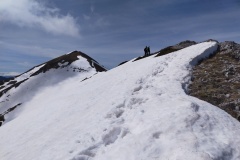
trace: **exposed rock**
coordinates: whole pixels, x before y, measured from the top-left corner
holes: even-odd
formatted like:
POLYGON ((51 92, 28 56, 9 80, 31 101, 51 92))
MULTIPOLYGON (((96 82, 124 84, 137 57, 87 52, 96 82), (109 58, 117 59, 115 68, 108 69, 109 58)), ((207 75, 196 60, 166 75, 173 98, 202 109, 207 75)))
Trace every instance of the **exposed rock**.
POLYGON ((172 52, 177 51, 190 46, 198 43, 194 42, 196 41, 185 40, 187 41, 183 41, 173 46, 170 46, 163 49, 155 53, 156 55, 157 53, 156 57, 164 55, 172 52))
POLYGON ((13 79, 15 77, 4 77, 0 76, 0 85, 4 84, 4 83, 9 81, 13 79))
POLYGON ((178 49, 182 49, 190 46, 193 45, 198 44, 194 41, 186 40, 187 41, 183 41, 173 46, 173 48, 178 49))
POLYGON ((0 114, 0 127, 2 124, 5 120, 4 116, 9 113, 16 109, 17 107, 21 105, 21 103, 20 103, 16 105, 15 106, 10 108, 4 112, 0 114))
POLYGON ((234 42, 226 41, 228 42, 223 42, 219 43, 219 51, 215 54, 199 63, 200 64, 193 68, 193 73, 192 82, 189 87, 189 94, 203 100, 213 104, 224 110, 237 119, 240 120, 240 114, 239 110, 240 102, 240 62, 239 64, 240 56, 240 45, 234 42))
POLYGON ((123 64, 129 62, 127 61, 123 61, 125 62, 121 62, 118 66, 123 65, 123 64))
POLYGON ((229 54, 234 58, 238 60, 240 60, 240 44, 238 44, 232 41, 228 41, 220 43, 220 48, 221 54, 229 54))
POLYGON ((28 80, 28 78, 25 79, 19 82, 15 83, 13 83, 13 84, 6 88, 1 91, 0 92, 0 97, 8 91, 13 88, 17 88, 20 84, 28 80))

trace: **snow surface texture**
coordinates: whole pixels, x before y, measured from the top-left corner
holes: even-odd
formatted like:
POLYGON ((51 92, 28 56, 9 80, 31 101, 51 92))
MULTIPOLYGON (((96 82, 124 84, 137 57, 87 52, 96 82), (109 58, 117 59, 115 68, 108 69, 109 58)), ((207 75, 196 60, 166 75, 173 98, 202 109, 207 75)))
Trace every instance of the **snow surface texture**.
MULTIPOLYGON (((41 90, 45 88, 50 88, 58 83, 62 83, 66 80, 70 79, 75 76, 77 76, 76 82, 80 82, 86 78, 90 77, 97 73, 95 69, 91 67, 89 63, 84 57, 78 56, 78 60, 75 61, 69 65, 68 62, 64 62, 57 64, 61 67, 57 69, 53 68, 46 72, 33 76, 31 76, 45 65, 45 64, 35 67, 27 72, 17 77, 11 81, 16 81, 16 83, 23 82, 18 87, 14 87, 5 93, 0 99, 0 113, 5 113, 8 109, 13 107, 24 103, 30 101, 36 94, 41 93, 41 90)), ((19 112, 12 111, 14 112, 9 113, 4 116, 5 120, 3 124, 7 123, 16 117, 19 112)), ((7 83, 3 84, 4 88, 0 90, 1 91, 5 89, 10 86, 9 82, 5 82, 7 83)), ((47 94, 47 96, 53 96, 57 93, 53 93, 51 94, 47 94)), ((17 110, 21 110, 21 107, 18 107, 17 110)))
POLYGON ((167 55, 155 58, 153 56, 134 62, 128 62, 107 72, 100 73, 85 81, 79 82, 77 76, 38 92, 29 102, 24 104, 17 117, 0 128, 0 154, 1 160, 73 160, 235 160, 240 159, 240 124, 228 114, 216 107, 208 103, 187 95, 184 89, 189 82, 191 65, 195 64, 199 59, 207 56, 217 50, 217 44, 213 42, 204 42, 167 55))

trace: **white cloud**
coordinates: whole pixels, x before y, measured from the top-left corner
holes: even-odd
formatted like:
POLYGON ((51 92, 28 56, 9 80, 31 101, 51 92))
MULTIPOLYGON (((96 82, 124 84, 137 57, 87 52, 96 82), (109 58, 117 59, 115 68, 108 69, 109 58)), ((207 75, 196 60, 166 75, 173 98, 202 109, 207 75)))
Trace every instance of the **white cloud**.
POLYGON ((106 19, 104 16, 99 13, 95 12, 95 7, 96 6, 92 5, 90 7, 90 13, 88 14, 83 14, 84 21, 85 20, 89 22, 89 26, 92 28, 96 28, 109 26, 110 24, 106 19))
POLYGON ((17 53, 27 56, 38 56, 52 58, 59 56, 59 55, 67 53, 70 50, 65 51, 63 50, 50 47, 51 48, 45 47, 43 47, 35 45, 19 44, 11 43, 7 43, 0 41, 0 45, 2 48, 6 48, 6 49, 15 51, 17 53))
POLYGON ((90 8, 90 9, 92 13, 95 11, 95 8, 92 4, 90 8))
POLYGON ((12 23, 22 27, 36 27, 44 30, 50 33, 58 35, 62 35, 73 36, 75 37, 79 35, 79 31, 78 26, 75 19, 70 15, 61 15, 58 8, 50 8, 39 2, 35 0, 1 0, 0 3, 0 22, 3 21, 12 23))

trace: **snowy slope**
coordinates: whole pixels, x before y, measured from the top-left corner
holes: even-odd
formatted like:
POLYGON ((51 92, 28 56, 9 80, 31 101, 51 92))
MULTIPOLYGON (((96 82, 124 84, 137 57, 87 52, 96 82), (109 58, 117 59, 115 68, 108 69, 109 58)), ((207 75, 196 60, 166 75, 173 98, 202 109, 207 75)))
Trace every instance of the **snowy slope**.
MULTIPOLYGON (((11 120, 16 116, 13 110, 17 109, 21 105, 26 102, 30 101, 34 95, 39 93, 43 89, 47 87, 51 87, 58 84, 63 82, 75 76, 79 77, 75 81, 80 82, 83 80, 92 76, 98 72, 96 71, 101 71, 106 70, 99 65, 94 65, 93 63, 98 63, 94 60, 83 53, 76 51, 67 54, 59 57, 47 62, 35 67, 11 80, 11 81, 7 82, 0 86, 0 122, 1 120, 1 115, 4 115, 4 124, 11 120)), ((48 96, 52 96, 50 93, 48 96)))
POLYGON ((23 160, 158 160, 235 160, 240 159, 240 124, 227 113, 208 103, 187 95, 184 90, 190 80, 190 70, 192 65, 196 64, 197 60, 207 56, 217 50, 217 44, 213 42, 204 42, 164 56, 158 57, 153 56, 134 62, 128 62, 107 72, 102 72, 87 80, 80 82, 78 76, 41 90, 31 99, 22 105, 17 117, 0 128, 0 154, 1 160, 10 160, 14 159, 23 160))

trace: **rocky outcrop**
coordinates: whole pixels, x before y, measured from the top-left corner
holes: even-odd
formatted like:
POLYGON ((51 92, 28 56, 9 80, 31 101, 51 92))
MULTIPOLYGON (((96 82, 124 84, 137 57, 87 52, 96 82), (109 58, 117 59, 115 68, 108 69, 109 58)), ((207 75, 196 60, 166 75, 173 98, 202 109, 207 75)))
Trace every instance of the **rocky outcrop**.
POLYGON ((190 46, 198 43, 194 42, 196 41, 185 40, 187 41, 183 41, 175 45, 167 47, 155 53, 156 55, 157 53, 156 57, 164 55, 172 52, 177 51, 190 46))
POLYGON ((233 58, 237 60, 240 60, 240 44, 238 44, 232 41, 228 41, 220 43, 220 50, 221 54, 228 54, 233 58))
POLYGON ((0 76, 0 85, 1 85, 6 82, 7 82, 12 79, 14 78, 12 77, 4 77, 0 76))
POLYGON ((193 72, 192 82, 189 87, 189 94, 203 100, 215 105, 224 110, 234 117, 240 121, 240 114, 239 110, 240 106, 240 62, 239 64, 240 56, 240 44, 229 41, 219 43, 219 51, 215 54, 199 63, 198 65, 193 68, 193 72))

